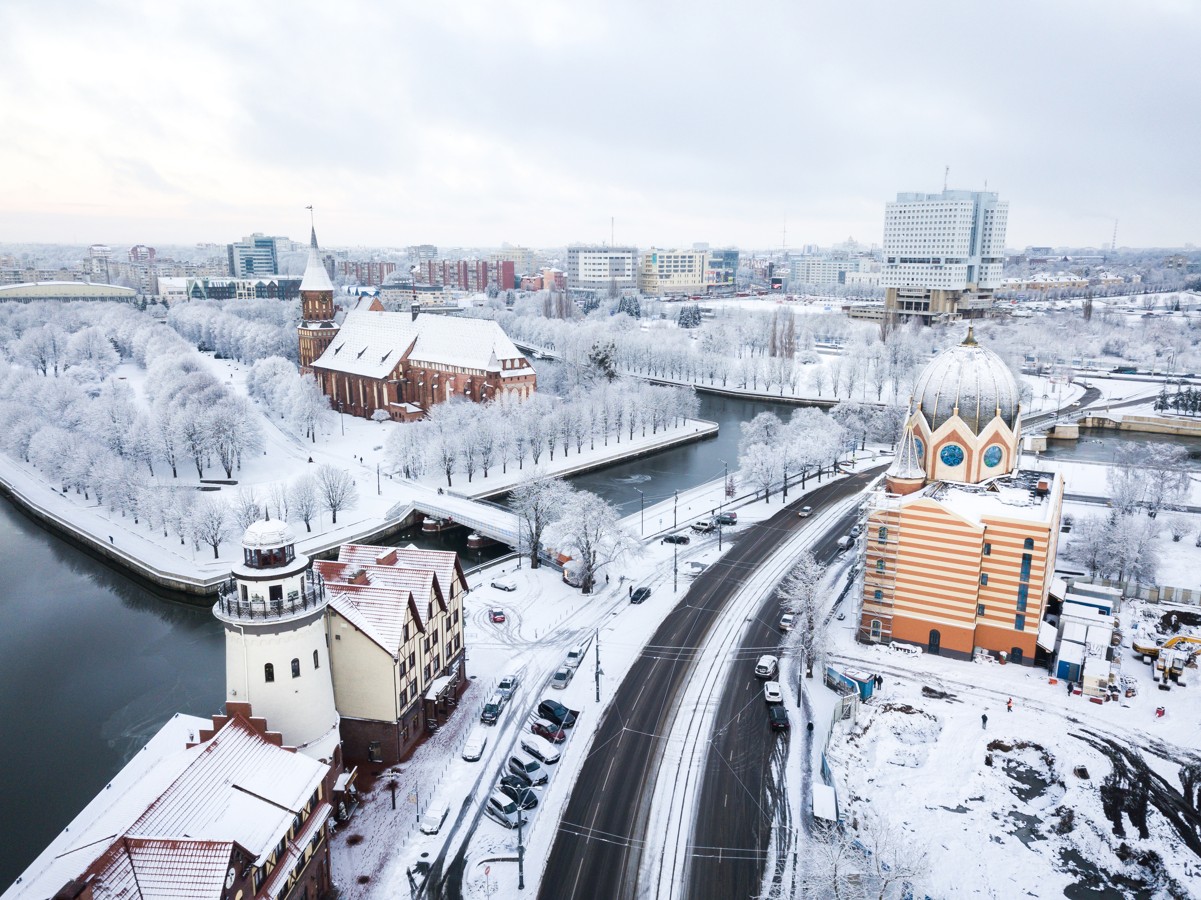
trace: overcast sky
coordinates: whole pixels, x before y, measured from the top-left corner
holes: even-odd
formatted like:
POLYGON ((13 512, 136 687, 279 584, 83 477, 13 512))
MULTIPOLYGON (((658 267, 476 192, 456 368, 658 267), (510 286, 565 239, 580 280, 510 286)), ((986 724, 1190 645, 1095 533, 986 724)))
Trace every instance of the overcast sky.
POLYGON ((1119 246, 1174 246, 1201 241, 1201 7, 1197 0, 1010 0, 1006 2, 670 2, 666 0, 433 0, 393 2, 3 0, 0 4, 0 241, 145 243, 226 242, 255 231, 305 238, 312 203, 323 245, 561 245, 608 240, 613 215, 618 243, 666 247, 701 241, 759 249, 787 244, 881 241, 883 205, 899 191, 940 191, 948 164, 951 187, 996 190, 1010 203, 1008 244, 1107 245, 1117 217, 1119 246))

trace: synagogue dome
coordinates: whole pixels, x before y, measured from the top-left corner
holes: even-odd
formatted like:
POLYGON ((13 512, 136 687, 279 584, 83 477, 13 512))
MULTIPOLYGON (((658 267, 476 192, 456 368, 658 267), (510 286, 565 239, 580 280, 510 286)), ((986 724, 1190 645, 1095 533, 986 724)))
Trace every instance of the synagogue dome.
POLYGON ((936 354, 916 380, 914 395, 931 431, 935 431, 957 413, 974 435, 978 435, 998 414, 1011 430, 1015 427, 1019 409, 1019 390, 1017 382, 1009 368, 996 353, 977 344, 970 329, 965 342, 936 354))

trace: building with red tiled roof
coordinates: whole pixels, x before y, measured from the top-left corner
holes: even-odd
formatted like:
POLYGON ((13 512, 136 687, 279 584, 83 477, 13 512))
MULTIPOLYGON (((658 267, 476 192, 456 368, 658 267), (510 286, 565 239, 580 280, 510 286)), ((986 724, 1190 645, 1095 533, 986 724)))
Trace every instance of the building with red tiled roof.
POLYGON ((331 867, 326 825, 332 815, 333 769, 284 745, 280 734, 268 730, 267 721, 253 716, 249 704, 228 703, 226 715, 207 720, 176 714, 39 856, 4 895, 6 899, 52 897, 56 900, 129 900, 156 898, 275 900, 320 896, 331 888, 331 867))
POLYGON ((467 586, 457 554, 450 552, 348 544, 341 547, 337 561, 317 561, 312 564, 329 596, 327 622, 335 701, 339 713, 343 752, 347 757, 391 764, 405 757, 428 730, 444 721, 466 687, 462 598, 467 586))

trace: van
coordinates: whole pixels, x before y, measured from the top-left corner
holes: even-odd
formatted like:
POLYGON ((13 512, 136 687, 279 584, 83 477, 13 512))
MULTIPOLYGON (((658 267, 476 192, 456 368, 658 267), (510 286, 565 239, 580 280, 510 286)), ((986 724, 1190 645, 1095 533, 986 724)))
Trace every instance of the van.
POLYGON ((579 646, 570 650, 567 655, 565 662, 565 666, 574 670, 579 667, 586 652, 584 646, 579 646))
POLYGON ((711 520, 698 520, 691 525, 692 530, 698 533, 705 534, 712 533, 716 527, 711 520))
POLYGON ((496 724, 505 704, 505 698, 499 693, 494 693, 485 704, 480 716, 480 722, 484 724, 491 725, 496 724))
POLYGON ((508 828, 517 828, 519 812, 516 801, 499 791, 494 791, 489 797, 485 805, 484 811, 486 815, 508 828))
POLYGON ((840 551, 846 551, 853 545, 854 539, 849 535, 844 535, 838 539, 837 546, 840 551))
POLYGON ((438 801, 429 806, 421 819, 419 827, 422 833, 431 835, 438 833, 448 814, 449 806, 446 802, 438 801))
POLYGON ((521 748, 538 760, 548 765, 552 765, 558 762, 560 758, 559 750, 549 741, 535 734, 524 734, 520 740, 521 748))
POLYGON ((561 667, 553 675, 551 681, 551 688, 562 689, 567 687, 571 680, 575 670, 571 668, 561 667))
POLYGON ((525 753, 517 752, 510 756, 508 763, 509 769, 528 778, 533 785, 546 784, 548 780, 547 771, 539 761, 525 753))

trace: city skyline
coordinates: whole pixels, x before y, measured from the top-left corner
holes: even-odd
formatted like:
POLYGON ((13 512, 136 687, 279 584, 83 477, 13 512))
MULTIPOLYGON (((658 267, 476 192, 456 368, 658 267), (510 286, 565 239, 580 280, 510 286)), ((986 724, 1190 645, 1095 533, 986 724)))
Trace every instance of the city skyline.
POLYGON ((1201 124, 1181 112, 1181 100, 1199 93, 1201 74, 1191 52, 1201 34, 1201 11, 1185 2, 1012 4, 1004 18, 953 3, 927 3, 922 16, 873 1, 842 10, 774 5, 742 20, 712 3, 570 9, 542 2, 457 4, 454 21, 440 8, 406 5, 380 18, 378 8, 350 3, 334 13, 314 4, 151 7, 131 0, 94 8, 15 2, 0 9, 0 100, 8 125, 0 147, 0 242, 113 243, 227 241, 250 231, 299 235, 313 203, 329 245, 549 246, 609 242, 611 216, 617 245, 689 247, 695 242, 752 248, 881 241, 884 205, 902 191, 994 190, 1010 204, 1009 245, 1106 246, 1117 222, 1118 247, 1182 246, 1201 234, 1201 188, 1189 174, 1201 124))

